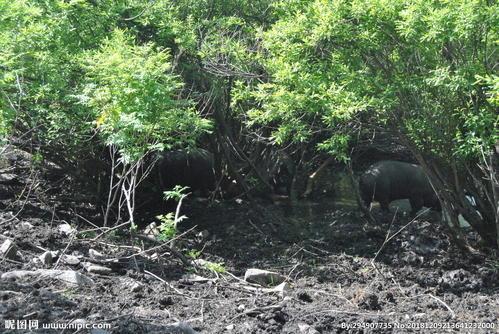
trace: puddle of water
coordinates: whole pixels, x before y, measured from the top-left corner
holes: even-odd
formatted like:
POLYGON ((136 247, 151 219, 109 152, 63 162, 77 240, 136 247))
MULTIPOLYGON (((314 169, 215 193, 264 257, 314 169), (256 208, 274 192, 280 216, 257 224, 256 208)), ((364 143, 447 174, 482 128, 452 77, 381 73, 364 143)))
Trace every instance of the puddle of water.
MULTIPOLYGON (((327 176, 328 186, 334 188, 334 196, 327 198, 323 198, 316 200, 301 200, 291 204, 289 203, 280 205, 282 214, 286 222, 285 232, 300 238, 316 237, 321 235, 325 237, 341 233, 344 225, 361 223, 357 219, 353 220, 353 216, 348 215, 348 212, 360 212, 358 206, 349 176, 346 172, 336 172, 336 174, 327 176), (336 210, 343 210, 346 214, 335 215, 336 210)), ((409 215, 411 211, 411 206, 408 199, 394 201, 390 203, 390 211, 393 213, 397 212, 402 215, 409 215)), ((469 226, 463 218, 459 216, 461 227, 469 226)), ((373 202, 373 208, 379 211, 379 203, 373 202)))

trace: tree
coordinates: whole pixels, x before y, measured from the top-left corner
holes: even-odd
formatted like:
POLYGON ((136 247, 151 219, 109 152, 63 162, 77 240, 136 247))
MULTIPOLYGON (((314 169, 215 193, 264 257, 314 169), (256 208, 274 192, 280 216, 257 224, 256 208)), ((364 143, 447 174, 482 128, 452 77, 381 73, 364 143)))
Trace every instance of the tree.
POLYGON ((257 85, 251 95, 256 107, 248 111, 251 122, 273 128, 272 137, 276 143, 316 142, 316 149, 325 150, 342 159, 348 158, 348 147, 353 144, 360 129, 382 129, 399 137, 413 153, 429 175, 445 208, 450 213, 452 226, 457 227, 457 215, 462 214, 489 245, 497 247, 498 214, 497 209, 497 154, 493 154, 493 146, 498 141, 497 90, 497 76, 493 73, 497 65, 498 21, 498 7, 496 3, 479 0, 473 1, 446 1, 438 2, 398 0, 344 1, 317 0, 310 3, 297 2, 287 7, 280 7, 283 16, 269 29, 262 34, 263 44, 262 61, 272 80, 257 85), (480 215, 475 211, 466 198, 466 194, 471 194, 477 199, 480 215))

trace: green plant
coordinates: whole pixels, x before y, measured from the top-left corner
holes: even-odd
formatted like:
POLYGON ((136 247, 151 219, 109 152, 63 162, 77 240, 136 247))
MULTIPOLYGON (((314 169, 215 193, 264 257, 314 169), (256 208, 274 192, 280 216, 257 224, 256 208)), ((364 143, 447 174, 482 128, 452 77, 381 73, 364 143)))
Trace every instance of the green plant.
POLYGON ((188 217, 184 215, 180 216, 179 214, 183 199, 189 195, 185 192, 188 190, 188 187, 184 187, 177 185, 171 190, 164 192, 164 200, 177 200, 178 202, 177 207, 175 213, 171 212, 163 215, 159 215, 155 218, 160 219, 161 223, 159 227, 160 231, 159 239, 163 241, 169 240, 173 238, 177 235, 177 224, 188 217))
POLYGON ((157 215, 159 216, 155 217, 161 221, 160 227, 159 225, 160 234, 158 235, 158 239, 162 241, 166 241, 171 239, 175 237, 177 234, 177 230, 175 221, 174 217, 174 213, 171 212, 163 215, 157 215))
POLYGON ((192 249, 188 251, 186 255, 191 258, 194 259, 194 260, 199 258, 202 253, 202 251, 200 250, 192 249))
POLYGON ((78 238, 86 239, 95 238, 97 234, 96 233, 95 231, 85 231, 83 232, 79 232, 77 235, 78 238))
POLYGON ((172 73, 170 51, 159 47, 152 43, 136 45, 134 39, 128 32, 116 29, 110 37, 105 39, 99 50, 86 53, 83 59, 87 82, 79 98, 82 103, 98 113, 95 124, 107 144, 116 145, 125 161, 132 162, 150 151, 161 150, 190 142, 209 128, 210 123, 200 117, 192 106, 192 101, 178 98, 182 89, 183 84, 180 77, 172 73))
POLYGON ((172 190, 164 191, 164 199, 167 200, 174 200, 180 202, 180 200, 187 196, 189 194, 185 192, 190 188, 188 187, 183 187, 179 185, 176 185, 172 190))
POLYGON ((138 228, 138 226, 134 223, 132 222, 130 226, 130 232, 133 234, 137 232, 138 228))
POLYGON ((223 273, 224 273, 227 271, 225 267, 224 263, 218 263, 207 261, 206 260, 203 264, 203 267, 206 268, 206 269, 218 274, 223 273))

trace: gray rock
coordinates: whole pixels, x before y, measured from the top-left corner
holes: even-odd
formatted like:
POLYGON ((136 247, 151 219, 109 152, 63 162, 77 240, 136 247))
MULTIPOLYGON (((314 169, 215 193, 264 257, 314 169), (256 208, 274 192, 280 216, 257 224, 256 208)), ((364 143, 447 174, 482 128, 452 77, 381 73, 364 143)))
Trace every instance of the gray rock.
POLYGON ((69 224, 65 223, 58 226, 58 230, 62 233, 66 235, 70 235, 74 233, 75 231, 75 229, 69 224))
POLYGON ((54 251, 51 251, 52 258, 54 259, 59 257, 61 252, 58 250, 54 251))
POLYGON ((154 237, 159 235, 161 231, 160 230, 156 223, 157 222, 153 222, 146 226, 146 227, 144 230, 144 234, 149 236, 154 237))
POLYGON ((143 289, 143 284, 133 279, 126 277, 123 278, 120 278, 120 282, 123 287, 130 290, 130 292, 137 292, 143 289))
POLYGON ((298 323, 298 327, 300 331, 300 333, 309 334, 319 334, 319 333, 316 329, 309 325, 304 323, 298 323))
POLYGON ((13 271, 2 274, 0 278, 4 280, 14 279, 13 280, 26 278, 33 277, 38 279, 47 278, 51 279, 55 279, 71 284, 77 285, 94 284, 93 280, 75 271, 69 270, 59 270, 43 269, 39 269, 34 271, 22 270, 13 271))
POLYGON ((447 290, 452 290, 455 292, 474 291, 478 291, 482 287, 483 283, 482 279, 474 274, 470 272, 463 269, 457 269, 450 271, 444 272, 444 273, 438 282, 438 287, 440 291, 447 290))
POLYGON ((9 259, 13 260, 19 257, 18 250, 17 252, 17 247, 13 241, 9 239, 8 239, 4 241, 0 247, 0 255, 7 259, 9 259))
POLYGON ((204 230, 200 232, 195 236, 198 238, 202 240, 207 240, 210 235, 209 231, 208 230, 204 230))
POLYGON ((204 283, 215 280, 207 278, 194 274, 187 274, 182 276, 182 282, 191 283, 204 283))
POLYGON ((106 257, 101 253, 93 249, 89 249, 89 257, 93 259, 102 259, 106 257))
POLYGON ((130 291, 133 292, 137 292, 141 290, 142 290, 143 286, 143 285, 138 282, 133 283, 130 287, 130 291))
POLYGON ((66 254, 62 256, 62 262, 69 265, 77 265, 80 263, 80 259, 79 261, 78 257, 71 255, 66 255, 66 254))
POLYGON ((285 296, 289 295, 290 290, 291 288, 289 284, 290 283, 284 282, 280 284, 271 289, 272 291, 277 293, 282 297, 284 298, 285 296))
POLYGON ((49 251, 47 251, 40 255, 38 258, 42 264, 46 266, 50 266, 52 264, 53 260, 52 253, 49 251))
POLYGON ((197 334, 197 333, 188 323, 182 322, 180 322, 166 327, 166 333, 177 334, 197 334))
POLYGON ((18 183, 18 179, 17 175, 13 174, 6 174, 0 173, 0 183, 3 184, 10 185, 18 183))
POLYGON ((107 267, 90 263, 85 263, 84 266, 86 270, 90 273, 105 275, 112 273, 112 269, 111 269, 107 267))
POLYGON ((285 281, 286 277, 278 273, 254 268, 250 268, 245 273, 244 280, 248 282, 259 284, 263 286, 273 286, 278 285, 285 281))
POLYGON ((31 223, 27 222, 20 222, 18 225, 19 228, 22 229, 28 230, 33 228, 33 225, 31 223))

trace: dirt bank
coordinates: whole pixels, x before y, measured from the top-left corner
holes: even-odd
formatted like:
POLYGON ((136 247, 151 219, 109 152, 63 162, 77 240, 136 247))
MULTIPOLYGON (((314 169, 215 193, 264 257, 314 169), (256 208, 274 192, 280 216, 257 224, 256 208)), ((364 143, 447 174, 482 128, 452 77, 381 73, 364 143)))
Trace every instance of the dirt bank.
MULTIPOLYGON (((499 330, 499 261, 490 256, 466 257, 451 246, 440 225, 428 218, 419 219, 408 225, 408 217, 398 215, 391 226, 389 221, 378 225, 367 224, 353 208, 338 207, 331 203, 303 203, 298 206, 264 206, 256 208, 248 203, 209 203, 192 201, 184 209, 189 218, 180 228, 185 233, 175 244, 176 248, 198 259, 197 266, 188 267, 164 245, 149 242, 115 230, 99 237, 101 231, 90 224, 99 217, 99 212, 83 200, 83 193, 75 197, 69 180, 60 177, 51 181, 27 168, 16 170, 12 180, 3 184, 0 217, 0 243, 10 240, 17 247, 15 256, 3 259, 0 274, 18 270, 39 271, 23 277, 0 279, 0 325, 4 333, 29 333, 29 329, 5 329, 5 320, 38 320, 38 326, 55 322, 65 323, 110 324, 111 328, 99 331, 82 330, 78 333, 188 333, 191 329, 200 333, 399 333, 418 332, 493 333, 499 330), (266 269, 282 274, 288 282, 277 289, 250 284, 242 280, 248 268, 266 269), (74 285, 43 270, 48 269, 76 273, 85 278, 74 285), (387 236, 399 231, 397 235, 383 246, 387 236), (51 251, 51 262, 41 255, 51 251), (44 181, 35 187, 31 185, 38 180, 44 181), (477 328, 495 325, 495 329, 477 328)), ((76 331, 39 329, 35 333, 72 333, 76 331)))

